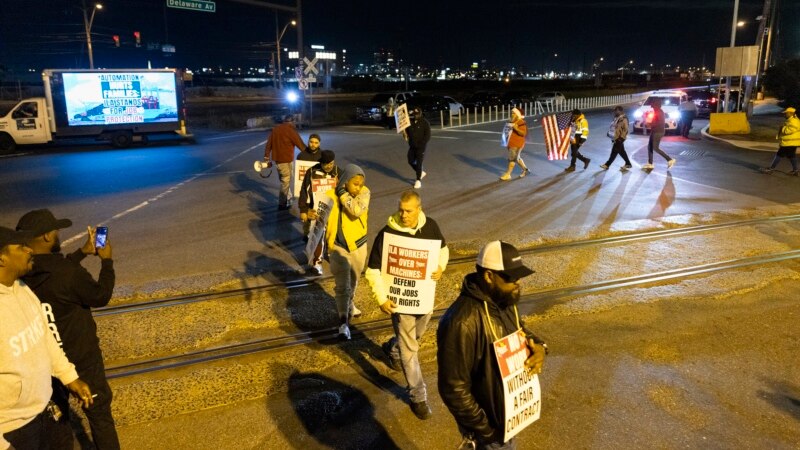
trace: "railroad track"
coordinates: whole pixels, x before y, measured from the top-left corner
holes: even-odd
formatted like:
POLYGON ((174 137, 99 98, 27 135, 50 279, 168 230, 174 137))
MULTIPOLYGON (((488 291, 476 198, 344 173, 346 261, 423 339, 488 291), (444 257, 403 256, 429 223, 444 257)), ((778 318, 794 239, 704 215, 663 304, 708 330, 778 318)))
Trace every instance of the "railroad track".
MULTIPOLYGON (((298 277, 282 282, 218 291, 196 293, 132 303, 109 306, 95 309, 93 313, 95 317, 130 313, 145 310, 183 305, 281 289, 295 289, 307 287, 322 281, 332 280, 332 276, 312 277, 298 277)), ((601 238, 579 240, 568 242, 538 246, 520 251, 521 255, 526 256, 555 251, 561 249, 587 247, 619 243, 659 239, 753 225, 796 221, 800 220, 800 214, 752 219, 663 230, 627 234, 601 238)), ((478 253, 450 258, 449 267, 470 264, 474 264, 478 253)))
MULTIPOLYGON (((190 365, 257 353, 283 350, 294 346, 315 343, 319 344, 336 342, 338 330, 335 326, 323 329, 265 338, 175 355, 140 361, 106 368, 108 378, 120 378, 145 373, 182 367, 190 365)), ((522 296, 520 304, 528 304, 544 299, 550 300, 600 292, 621 288, 646 285, 652 283, 784 261, 800 259, 800 250, 789 251, 734 259, 668 270, 642 275, 601 281, 583 285, 559 288, 528 293, 522 296)), ((392 327, 391 321, 388 317, 354 324, 351 329, 353 339, 363 339, 373 333, 389 331, 392 327)), ((447 308, 443 307, 434 310, 433 319, 438 320, 447 308)), ((618 242, 625 237, 605 238, 592 241, 618 242)), ((642 233, 636 238, 629 234, 630 239, 646 239, 642 235, 651 233, 642 233)), ((575 243, 558 245, 558 247, 575 246, 575 243)), ((671 235, 664 232, 653 232, 662 236, 671 235)))

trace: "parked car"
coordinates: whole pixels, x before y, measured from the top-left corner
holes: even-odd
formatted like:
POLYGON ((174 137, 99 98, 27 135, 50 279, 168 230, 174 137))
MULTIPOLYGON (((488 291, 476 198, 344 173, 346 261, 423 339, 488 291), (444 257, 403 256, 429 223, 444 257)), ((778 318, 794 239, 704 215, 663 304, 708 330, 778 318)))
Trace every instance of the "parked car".
POLYGON ((442 96, 448 104, 451 115, 459 115, 465 113, 465 107, 461 103, 457 101, 453 98, 448 96, 442 96))
POLYGON ((680 119, 679 105, 684 102, 689 101, 686 93, 682 91, 672 90, 659 90, 650 94, 640 107, 635 110, 633 114, 634 119, 633 128, 634 133, 642 131, 649 126, 649 123, 652 118, 652 105, 657 100, 661 100, 661 108, 665 114, 665 130, 667 134, 670 131, 677 130, 678 123, 680 119))
POLYGON ((550 104, 554 106, 560 106, 566 102, 566 98, 562 93, 558 92, 543 92, 536 97, 535 101, 544 104, 550 104))
POLYGON ((418 107, 427 115, 435 114, 438 118, 440 111, 449 111, 450 107, 449 103, 443 96, 435 95, 414 95, 407 100, 409 110, 413 108, 418 107))
POLYGON ((503 103, 501 97, 497 92, 485 91, 480 91, 472 94, 471 96, 464 100, 463 104, 466 109, 471 111, 476 108, 479 110, 482 108, 486 108, 499 105, 503 103))
POLYGON ((688 96, 689 100, 693 101, 697 107, 698 111, 698 117, 709 117, 711 112, 717 112, 717 96, 716 92, 710 89, 705 90, 689 91, 688 96))
POLYGON ((375 94, 369 102, 356 108, 356 120, 361 123, 392 124, 394 121, 390 114, 390 105, 398 106, 407 102, 416 93, 405 91, 403 92, 386 92, 375 94))
POLYGON ((511 105, 518 105, 530 103, 534 101, 534 96, 530 92, 524 91, 508 91, 502 95, 502 99, 504 104, 511 105))

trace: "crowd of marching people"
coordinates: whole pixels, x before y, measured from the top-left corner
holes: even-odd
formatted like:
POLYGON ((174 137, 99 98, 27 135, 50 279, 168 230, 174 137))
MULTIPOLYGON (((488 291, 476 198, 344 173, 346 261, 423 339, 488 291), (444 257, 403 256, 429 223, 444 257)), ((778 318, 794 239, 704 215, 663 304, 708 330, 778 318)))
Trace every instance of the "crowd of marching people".
MULTIPOLYGON (((21 216, 15 228, 0 228, 0 449, 73 449, 74 439, 70 424, 70 394, 76 399, 88 421, 93 441, 98 450, 120 448, 111 408, 112 394, 107 379, 92 309, 109 304, 115 281, 111 244, 97 228, 88 227, 86 244, 68 255, 61 252, 59 231, 73 225, 69 219, 59 219, 48 209, 38 209, 21 216), (89 256, 98 256, 102 264, 96 280, 80 263, 89 256)), ((362 315, 353 300, 363 274, 380 311, 391 318, 394 335, 382 345, 388 367, 404 374, 408 402, 414 415, 423 421, 433 417, 418 352, 432 315, 435 287, 449 263, 449 248, 437 221, 425 214, 419 188, 426 175, 423 164, 431 127, 419 109, 410 111, 410 122, 403 134, 408 143, 408 162, 414 173, 413 187, 399 196, 396 212, 384 219, 369 251, 367 240, 371 193, 365 171, 355 163, 338 167, 334 151, 321 149, 321 136, 311 133, 306 146, 290 118, 273 128, 264 148, 264 167, 277 166, 280 182, 278 210, 289 210, 292 205, 291 179, 295 159, 312 163, 303 174, 297 206, 305 237, 308 274, 323 275, 323 260, 327 260, 335 284, 334 293, 340 339, 351 340, 351 319, 362 315)), ((463 437, 462 448, 513 449, 516 444, 508 424, 505 384, 509 368, 496 349, 519 341, 525 364, 510 372, 528 382, 541 371, 548 349, 543 339, 528 329, 519 315, 520 280, 534 273, 512 244, 493 240, 479 250, 474 271, 464 277, 460 293, 441 319, 437 332, 438 393, 454 418, 463 437)), ((513 108, 502 135, 508 162, 499 180, 509 181, 517 165, 520 179, 531 173, 522 156, 528 129, 522 109, 513 108)), ((564 172, 574 172, 578 160, 587 168, 591 160, 580 152, 590 133, 586 115, 576 108, 563 123, 553 122, 569 144, 570 163, 564 172)), ((770 174, 782 158, 789 158, 794 176, 799 174, 795 152, 800 142, 800 122, 793 107, 784 109, 785 121, 778 132, 779 148, 771 165, 761 171, 770 174)), ((607 171, 619 156, 623 161, 622 172, 633 168, 624 146, 630 126, 623 107, 616 106, 608 135, 612 142, 608 159, 600 167, 607 171)), ((653 153, 663 156, 670 170, 677 161, 659 148, 664 132, 664 113, 656 101, 649 129, 648 162, 642 169, 653 170, 653 153)), ((685 122, 680 134, 689 136, 685 122)))

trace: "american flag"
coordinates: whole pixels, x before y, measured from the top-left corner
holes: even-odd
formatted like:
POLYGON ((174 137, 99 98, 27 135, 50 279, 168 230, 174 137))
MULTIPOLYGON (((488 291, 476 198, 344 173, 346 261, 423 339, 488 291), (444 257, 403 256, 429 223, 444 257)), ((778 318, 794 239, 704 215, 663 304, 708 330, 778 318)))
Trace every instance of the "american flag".
POLYGON ((548 160, 563 160, 567 158, 570 141, 570 130, 572 115, 570 111, 546 116, 542 118, 542 126, 544 134, 545 143, 547 150, 548 160))

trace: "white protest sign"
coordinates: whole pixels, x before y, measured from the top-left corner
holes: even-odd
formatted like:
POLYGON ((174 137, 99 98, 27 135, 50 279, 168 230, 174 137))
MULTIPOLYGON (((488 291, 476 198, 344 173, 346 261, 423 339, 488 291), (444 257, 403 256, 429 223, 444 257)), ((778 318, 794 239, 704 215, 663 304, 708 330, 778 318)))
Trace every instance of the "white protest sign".
POLYGON ((293 164, 292 191, 294 197, 299 197, 300 192, 306 171, 318 163, 314 161, 295 160, 293 164))
POLYGON ((441 246, 441 240, 419 239, 387 233, 384 233, 382 252, 381 271, 384 282, 388 287, 388 296, 397 306, 395 312, 406 314, 427 314, 433 310, 434 303, 436 282, 430 279, 431 274, 438 268, 439 253, 441 246))
POLYGON ((540 418, 541 408, 541 391, 538 376, 525 367, 525 362, 530 354, 523 329, 517 331, 494 342, 495 353, 501 374, 504 391, 504 419, 504 442, 506 442, 525 428, 540 418))
POLYGON ((406 104, 403 104, 395 108, 394 115, 396 123, 397 133, 401 133, 401 132, 410 126, 410 118, 408 112, 408 108, 406 104))
POLYGON ((325 237, 325 230, 332 206, 334 200, 326 194, 315 196, 315 208, 317 212, 317 217, 311 224, 309 234, 309 239, 306 245, 305 252, 308 261, 314 261, 317 248, 325 237))
POLYGON ((508 142, 512 131, 513 131, 513 127, 511 123, 506 123, 502 131, 501 136, 501 145, 502 147, 506 147, 508 146, 508 142))

